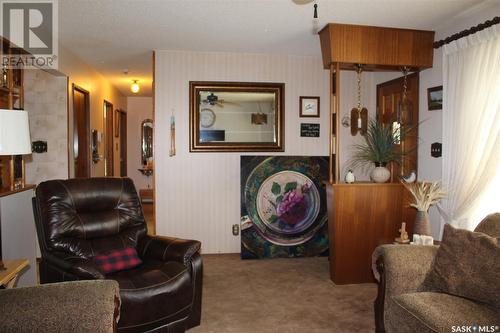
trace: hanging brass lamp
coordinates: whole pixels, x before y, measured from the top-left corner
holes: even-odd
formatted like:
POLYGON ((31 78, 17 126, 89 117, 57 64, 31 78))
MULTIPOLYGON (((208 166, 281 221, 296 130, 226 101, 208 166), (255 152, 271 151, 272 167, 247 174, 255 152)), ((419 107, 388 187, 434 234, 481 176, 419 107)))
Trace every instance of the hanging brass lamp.
POLYGON ((358 105, 352 109, 350 114, 351 118, 350 126, 351 124, 351 135, 355 136, 359 132, 361 135, 365 135, 367 130, 368 116, 368 111, 365 107, 361 108, 361 82, 362 64, 356 65, 357 79, 358 104, 358 105))

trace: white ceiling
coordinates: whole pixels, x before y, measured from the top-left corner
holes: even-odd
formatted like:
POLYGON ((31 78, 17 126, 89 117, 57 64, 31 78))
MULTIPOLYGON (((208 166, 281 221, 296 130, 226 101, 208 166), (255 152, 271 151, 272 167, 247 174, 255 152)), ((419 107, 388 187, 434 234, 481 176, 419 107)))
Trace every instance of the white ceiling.
MULTIPOLYGON (((294 2, 308 2, 302 0, 59 0, 59 32, 62 44, 99 70, 126 96, 132 95, 129 89, 132 79, 139 79, 142 96, 151 96, 152 66, 152 50, 183 50, 312 55, 320 55, 319 37, 313 34, 313 4, 298 5, 294 2), (126 77, 122 72, 127 67, 129 73, 126 77)), ((330 22, 435 30, 458 14, 475 6, 481 6, 489 0, 318 0, 319 28, 330 22)))

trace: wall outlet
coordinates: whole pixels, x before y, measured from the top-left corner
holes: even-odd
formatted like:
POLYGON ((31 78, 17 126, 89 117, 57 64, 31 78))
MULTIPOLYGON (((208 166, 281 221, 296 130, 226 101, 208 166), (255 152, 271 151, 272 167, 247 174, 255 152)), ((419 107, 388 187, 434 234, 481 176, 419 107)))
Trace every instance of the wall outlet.
POLYGON ((233 224, 232 227, 232 232, 234 236, 238 236, 239 234, 239 225, 237 224, 233 224))

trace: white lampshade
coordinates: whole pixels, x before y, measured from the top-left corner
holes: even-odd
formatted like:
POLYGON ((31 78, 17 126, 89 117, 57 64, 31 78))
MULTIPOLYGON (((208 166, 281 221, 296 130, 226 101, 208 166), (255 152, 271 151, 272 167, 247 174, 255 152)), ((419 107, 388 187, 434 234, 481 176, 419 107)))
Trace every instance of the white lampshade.
POLYGON ((18 155, 31 154, 31 142, 29 129, 28 112, 26 111, 0 109, 0 155, 18 155))

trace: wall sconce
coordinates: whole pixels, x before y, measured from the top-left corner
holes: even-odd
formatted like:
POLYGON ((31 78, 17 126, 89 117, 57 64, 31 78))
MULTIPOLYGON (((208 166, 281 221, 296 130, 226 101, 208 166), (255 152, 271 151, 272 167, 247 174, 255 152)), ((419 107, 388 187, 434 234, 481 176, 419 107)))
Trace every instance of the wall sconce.
POLYGON ((252 113, 251 116, 251 123, 255 125, 260 125, 267 124, 267 114, 261 113, 252 113))
POLYGON ((132 92, 133 93, 135 94, 139 92, 140 91, 140 87, 138 83, 138 80, 133 80, 133 83, 132 83, 130 88, 132 92))

